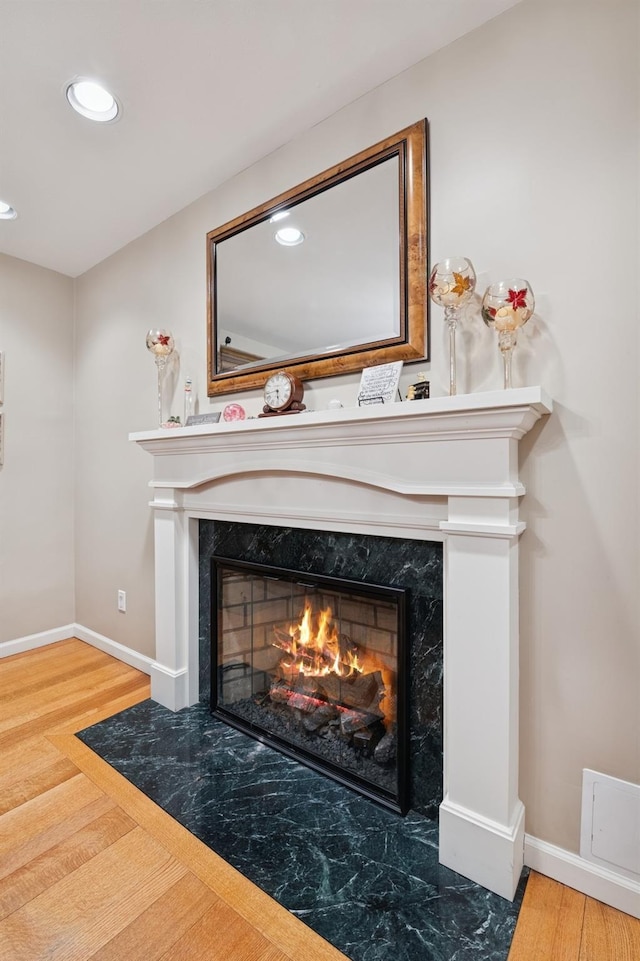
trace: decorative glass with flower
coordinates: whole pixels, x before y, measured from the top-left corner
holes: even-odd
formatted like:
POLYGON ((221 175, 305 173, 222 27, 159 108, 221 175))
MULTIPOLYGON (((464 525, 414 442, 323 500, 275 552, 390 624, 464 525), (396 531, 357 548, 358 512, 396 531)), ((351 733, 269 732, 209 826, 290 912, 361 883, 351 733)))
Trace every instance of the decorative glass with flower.
POLYGON ((471 260, 461 257, 447 258, 436 264, 432 269, 429 280, 429 293, 433 301, 444 308, 445 318, 449 331, 449 364, 450 396, 457 393, 455 335, 459 311, 472 298, 476 284, 476 276, 471 260))
POLYGON ((482 303, 482 317, 487 326, 498 332, 498 346, 502 354, 504 367, 504 388, 509 389, 512 385, 511 367, 512 363, 512 354, 517 342, 517 332, 533 315, 535 307, 534 295, 528 282, 520 278, 512 278, 491 284, 485 292, 482 303))
POLYGON ((163 375, 167 362, 175 347, 173 336, 169 331, 158 329, 150 329, 146 336, 146 346, 153 356, 157 367, 158 385, 158 407, 159 425, 161 428, 163 424, 162 409, 162 391, 163 375))

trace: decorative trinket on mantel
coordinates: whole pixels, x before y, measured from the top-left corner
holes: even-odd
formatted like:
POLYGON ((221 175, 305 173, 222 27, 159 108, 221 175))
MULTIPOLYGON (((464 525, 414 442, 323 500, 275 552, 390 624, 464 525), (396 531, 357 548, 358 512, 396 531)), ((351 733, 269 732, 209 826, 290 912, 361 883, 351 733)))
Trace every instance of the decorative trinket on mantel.
POLYGON ((234 403, 230 403, 225 406, 222 412, 222 417, 225 422, 231 422, 246 419, 246 412, 243 406, 235 402, 234 403))
POLYGON ((430 383, 427 381, 425 372, 419 372, 417 382, 408 387, 406 398, 408 401, 426 399, 430 397, 430 383))
POLYGON ((170 416, 167 421, 161 424, 161 428, 181 428, 182 426, 181 421, 179 416, 170 416))
POLYGON ((456 356, 455 333, 460 309, 470 300, 475 290, 476 276, 472 263, 468 258, 460 257, 446 258, 434 266, 431 272, 429 282, 429 293, 435 304, 444 307, 445 318, 449 331, 449 394, 453 397, 457 392, 456 356))

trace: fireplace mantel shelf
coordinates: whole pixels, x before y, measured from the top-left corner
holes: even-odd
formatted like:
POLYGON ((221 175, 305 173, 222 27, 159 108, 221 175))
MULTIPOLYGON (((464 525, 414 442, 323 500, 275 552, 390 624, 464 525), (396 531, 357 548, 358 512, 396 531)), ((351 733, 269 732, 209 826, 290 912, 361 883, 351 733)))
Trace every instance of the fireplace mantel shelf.
POLYGON ((507 898, 513 898, 523 865, 524 808, 518 796, 518 549, 524 525, 519 516, 519 503, 525 491, 519 477, 518 443, 540 418, 552 411, 552 402, 539 386, 377 406, 308 412, 299 415, 133 433, 129 438, 152 455, 156 574, 156 658, 151 673, 153 698, 175 711, 198 700, 198 527, 200 518, 444 542, 444 799, 440 808, 440 860, 451 868, 507 898))
POLYGON ((316 475, 358 483, 406 495, 438 496, 519 497, 525 492, 517 477, 517 456, 514 460, 512 443, 500 448, 501 454, 491 452, 491 440, 518 442, 541 416, 551 411, 552 403, 540 387, 523 388, 368 407, 306 412, 296 415, 192 427, 132 433, 129 438, 154 456, 152 487, 188 491, 229 475, 241 473, 248 477, 270 472, 316 475))
POLYGON ((410 402, 316 411, 308 410, 299 414, 169 429, 159 429, 131 433, 128 438, 154 454, 171 453, 176 450, 219 448, 238 436, 244 446, 248 443, 260 446, 291 442, 296 438, 300 444, 317 442, 319 436, 329 439, 338 437, 346 432, 350 443, 360 435, 364 440, 390 431, 401 432, 405 437, 416 432, 423 434, 491 432, 504 435, 505 429, 523 436, 539 416, 552 412, 552 401, 540 386, 434 398, 410 402))

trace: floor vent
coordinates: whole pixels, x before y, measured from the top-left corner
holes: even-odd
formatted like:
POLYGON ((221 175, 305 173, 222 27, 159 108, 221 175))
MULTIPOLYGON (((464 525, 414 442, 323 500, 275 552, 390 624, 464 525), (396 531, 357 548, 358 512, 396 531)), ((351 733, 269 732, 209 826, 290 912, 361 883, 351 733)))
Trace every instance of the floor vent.
POLYGON ((584 768, 583 777, 581 834, 580 856, 635 880, 640 880, 640 786, 584 768))

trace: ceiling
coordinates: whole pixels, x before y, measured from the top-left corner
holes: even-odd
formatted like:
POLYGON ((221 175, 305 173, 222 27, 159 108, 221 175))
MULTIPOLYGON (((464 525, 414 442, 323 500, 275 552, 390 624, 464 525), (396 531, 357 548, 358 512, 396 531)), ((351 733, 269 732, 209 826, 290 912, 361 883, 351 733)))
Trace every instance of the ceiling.
POLYGON ((18 210, 16 221, 0 220, 0 252, 76 277, 202 195, 363 94, 511 6, 518 0, 0 0, 0 199, 18 210), (122 118, 111 124, 95 124, 72 112, 63 95, 67 82, 77 76, 98 80, 108 86, 123 105, 122 118))

